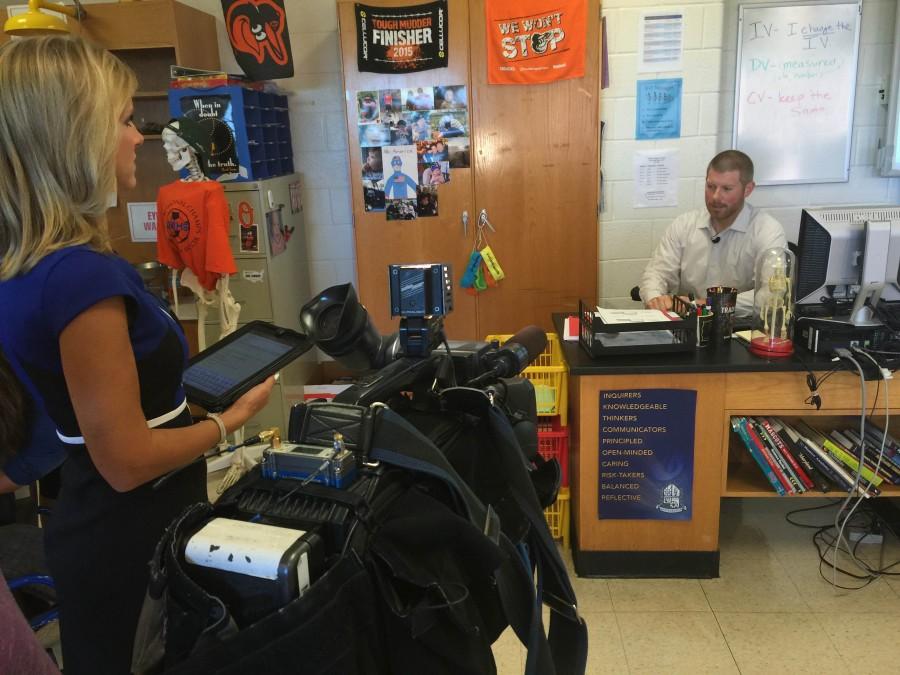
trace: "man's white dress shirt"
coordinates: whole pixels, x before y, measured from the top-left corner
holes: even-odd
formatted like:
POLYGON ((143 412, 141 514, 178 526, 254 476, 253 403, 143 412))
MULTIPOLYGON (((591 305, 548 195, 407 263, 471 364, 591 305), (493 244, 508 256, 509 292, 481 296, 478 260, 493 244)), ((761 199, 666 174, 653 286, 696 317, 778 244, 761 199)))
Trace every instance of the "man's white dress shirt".
POLYGON ((640 285, 640 294, 644 302, 661 295, 686 295, 691 292, 698 298, 705 298, 707 288, 715 286, 728 286, 737 288, 740 293, 737 308, 737 315, 746 316, 752 313, 755 265, 760 254, 772 247, 786 248, 786 238, 781 224, 770 215, 745 203, 733 224, 717 235, 710 221, 709 212, 704 209, 692 211, 681 215, 667 228, 643 274, 640 285), (718 236, 718 243, 712 242, 718 236))

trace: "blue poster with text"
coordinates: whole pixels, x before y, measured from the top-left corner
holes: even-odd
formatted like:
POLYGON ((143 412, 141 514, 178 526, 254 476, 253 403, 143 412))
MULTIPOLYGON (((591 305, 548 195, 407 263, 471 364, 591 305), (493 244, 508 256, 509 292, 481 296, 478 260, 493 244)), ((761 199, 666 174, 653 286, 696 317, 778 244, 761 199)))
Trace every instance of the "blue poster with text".
POLYGON ((679 138, 681 134, 682 78, 671 78, 668 79, 637 80, 636 130, 635 134, 636 140, 645 140, 679 138))
POLYGON ((636 389, 630 390, 600 391, 598 519, 639 519, 690 520, 692 516, 692 490, 695 419, 697 392, 693 390, 669 389, 636 389))

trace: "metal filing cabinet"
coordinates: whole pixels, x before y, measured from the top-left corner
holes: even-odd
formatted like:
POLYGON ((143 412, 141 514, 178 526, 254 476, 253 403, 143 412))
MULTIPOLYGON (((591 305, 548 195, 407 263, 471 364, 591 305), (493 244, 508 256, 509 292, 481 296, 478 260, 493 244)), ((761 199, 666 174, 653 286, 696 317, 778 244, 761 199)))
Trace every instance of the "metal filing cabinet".
MULTIPOLYGON (((298 316, 300 307, 310 298, 308 260, 302 210, 299 203, 299 175, 294 174, 260 181, 223 184, 231 218, 229 236, 238 271, 229 281, 233 297, 241 304, 239 327, 253 320, 269 321, 283 327, 301 331, 298 316), (279 212, 284 227, 294 229, 283 251, 274 255, 266 214, 279 212), (301 209, 292 213, 291 184, 296 184, 293 208, 301 209), (254 229, 257 235, 245 236, 254 229)), ((316 365, 314 349, 281 371, 280 382, 275 385, 268 405, 244 427, 245 438, 267 427, 278 426, 286 434, 290 402, 286 394, 292 387, 299 387, 308 382, 316 365)), ((211 308, 205 326, 207 343, 212 344, 219 339, 218 310, 211 308)))

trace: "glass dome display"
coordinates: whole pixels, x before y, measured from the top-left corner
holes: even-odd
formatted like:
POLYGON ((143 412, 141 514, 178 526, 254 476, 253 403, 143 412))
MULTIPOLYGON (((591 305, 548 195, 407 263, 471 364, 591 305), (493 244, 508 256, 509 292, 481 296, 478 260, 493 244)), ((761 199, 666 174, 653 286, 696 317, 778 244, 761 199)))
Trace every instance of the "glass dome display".
POLYGON ((792 339, 793 327, 793 301, 795 262, 794 254, 786 248, 772 248, 763 252, 756 264, 754 299, 750 349, 754 354, 766 358, 781 358, 790 356, 794 350, 792 339))

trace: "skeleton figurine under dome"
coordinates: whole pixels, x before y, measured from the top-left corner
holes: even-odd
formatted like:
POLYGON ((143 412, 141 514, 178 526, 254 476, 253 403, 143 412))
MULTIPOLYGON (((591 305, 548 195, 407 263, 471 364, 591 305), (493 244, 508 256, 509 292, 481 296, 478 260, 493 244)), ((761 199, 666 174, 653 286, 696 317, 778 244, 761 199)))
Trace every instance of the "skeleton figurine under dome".
POLYGON ((791 337, 793 326, 793 294, 794 256, 788 249, 772 248, 761 253, 756 265, 753 320, 750 347, 751 352, 764 358, 781 358, 790 356, 794 350, 791 337))

